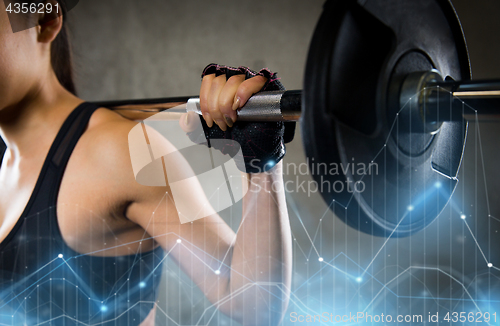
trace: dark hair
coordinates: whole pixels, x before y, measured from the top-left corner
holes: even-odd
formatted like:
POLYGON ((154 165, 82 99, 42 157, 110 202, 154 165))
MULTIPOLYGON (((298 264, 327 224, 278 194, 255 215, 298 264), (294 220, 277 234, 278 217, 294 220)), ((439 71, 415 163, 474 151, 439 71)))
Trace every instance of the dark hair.
POLYGON ((60 84, 70 92, 76 95, 76 89, 73 78, 72 55, 69 39, 69 34, 67 26, 67 5, 66 0, 57 0, 61 7, 63 14, 63 25, 60 32, 51 44, 51 64, 54 71, 60 84))

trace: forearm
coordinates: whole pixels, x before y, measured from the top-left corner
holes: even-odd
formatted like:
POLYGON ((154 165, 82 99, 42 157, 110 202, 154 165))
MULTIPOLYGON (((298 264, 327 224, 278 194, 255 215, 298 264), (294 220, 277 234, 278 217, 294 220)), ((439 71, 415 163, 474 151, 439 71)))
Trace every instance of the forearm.
MULTIPOLYGON (((248 189, 243 199, 242 218, 237 234, 216 214, 188 223, 180 223, 177 209, 169 188, 155 188, 154 192, 148 188, 139 187, 138 192, 143 199, 129 206, 127 210, 127 216, 139 224, 160 243, 166 252, 199 287, 211 302, 222 312, 246 325, 273 325, 278 324, 287 305, 291 280, 291 234, 283 189, 282 166, 279 164, 269 172, 247 175, 248 189)), ((198 184, 193 184, 190 197, 185 200, 201 200, 206 202, 198 184)))
POLYGON ((278 163, 270 172, 257 174, 248 174, 248 191, 243 200, 242 221, 232 250, 231 269, 229 290, 233 297, 229 305, 221 306, 223 310, 230 308, 233 318, 241 319, 244 324, 278 324, 287 305, 291 280, 292 255, 291 234, 283 187, 282 164, 278 163))

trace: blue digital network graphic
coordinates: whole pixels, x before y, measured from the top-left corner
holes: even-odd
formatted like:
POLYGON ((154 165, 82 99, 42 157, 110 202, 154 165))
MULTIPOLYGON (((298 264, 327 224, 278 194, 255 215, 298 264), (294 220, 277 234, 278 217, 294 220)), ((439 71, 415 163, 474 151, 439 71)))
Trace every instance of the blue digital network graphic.
MULTIPOLYGON (((293 235, 293 276, 289 307, 282 321, 282 325, 359 325, 394 324, 425 325, 443 324, 458 325, 500 325, 500 264, 498 252, 500 219, 492 215, 488 198, 488 176, 497 172, 485 170, 485 150, 481 137, 480 124, 472 122, 469 127, 467 157, 461 167, 459 186, 438 218, 425 229, 407 238, 379 238, 360 233, 342 223, 330 209, 336 202, 325 205, 323 215, 311 215, 310 210, 319 206, 319 196, 310 199, 294 193, 286 194, 293 235)), ((79 266, 82 256, 67 257, 54 251, 54 258, 39 269, 36 274, 44 277, 34 279, 30 276, 20 284, 10 284, 8 279, 3 280, 0 302, 0 325, 49 325, 64 318, 66 325, 105 325, 120 317, 115 315, 116 311, 125 314, 143 305, 155 304, 158 325, 237 325, 231 319, 218 311, 216 307, 229 298, 210 305, 202 293, 169 257, 170 251, 158 256, 153 270, 142 270, 140 277, 118 276, 119 281, 110 293, 101 293, 84 285, 83 279, 100 276, 81 275, 79 266), (75 296, 64 300, 80 300, 89 319, 83 321, 65 311, 64 307, 52 307, 50 292, 55 287, 73 287, 75 296), (130 306, 122 298, 128 298, 159 281, 158 274, 162 274, 161 293, 156 302, 135 302, 130 306)), ((428 198, 442 197, 446 201, 450 196, 441 183, 437 182, 408 207, 400 222, 418 212, 422 203, 428 198)), ((242 216, 237 206, 224 208, 224 217, 235 230, 242 216)), ((189 250, 185 240, 179 237, 172 251, 182 247, 189 250)), ((226 188, 229 181, 223 177, 214 189, 226 188)), ((192 259, 204 265, 204 260, 191 251, 192 259)), ((383 157, 386 146, 372 160, 383 157)), ((160 205, 164 203, 172 194, 166 193, 160 205)), ((217 275, 223 263, 217 268, 209 267, 217 275)), ((281 283, 272 285, 286 292, 281 283)), ((238 290, 234 295, 246 291, 249 287, 238 290)), ((464 103, 464 110, 475 110, 464 103)), ((398 127, 397 116, 392 127, 398 127)), ((406 105, 401 110, 410 109, 406 105)))

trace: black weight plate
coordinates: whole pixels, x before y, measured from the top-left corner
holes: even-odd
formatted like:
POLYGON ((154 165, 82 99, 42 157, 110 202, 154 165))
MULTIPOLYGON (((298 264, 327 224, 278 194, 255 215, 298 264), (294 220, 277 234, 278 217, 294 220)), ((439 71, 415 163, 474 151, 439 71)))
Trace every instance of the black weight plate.
POLYGON ((427 226, 437 217, 449 200, 455 188, 467 130, 466 122, 446 122, 434 136, 409 130, 402 133, 399 127, 404 124, 396 117, 397 111, 411 108, 399 107, 399 88, 404 77, 411 72, 437 69, 443 77, 458 80, 470 80, 470 71, 467 50, 460 23, 450 2, 446 0, 370 0, 362 1, 330 0, 325 3, 323 12, 315 30, 309 51, 304 81, 303 114, 301 121, 303 141, 311 172, 318 183, 324 199, 341 219, 351 226, 369 234, 398 237, 407 236, 427 226), (328 169, 325 174, 325 163, 328 169))

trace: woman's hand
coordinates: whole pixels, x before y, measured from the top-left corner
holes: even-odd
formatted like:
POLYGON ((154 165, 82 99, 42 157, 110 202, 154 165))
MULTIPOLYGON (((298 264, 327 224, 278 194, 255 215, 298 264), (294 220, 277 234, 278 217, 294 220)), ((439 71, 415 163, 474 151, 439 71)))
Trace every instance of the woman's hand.
POLYGON ((226 82, 226 75, 215 76, 215 74, 211 74, 203 77, 200 92, 200 107, 204 118, 208 126, 212 128, 214 121, 224 132, 228 127, 232 127, 237 118, 236 110, 244 106, 250 97, 261 90, 267 81, 267 78, 262 76, 256 76, 249 79, 245 80, 245 75, 238 75, 230 77, 226 82))
POLYGON ((205 143, 209 146, 219 150, 224 154, 232 153, 237 147, 230 145, 229 141, 236 141, 240 146, 243 157, 239 162, 238 168, 247 173, 258 173, 266 171, 278 163, 285 154, 285 124, 281 122, 252 122, 246 121, 233 125, 237 118, 237 109, 243 107, 252 95, 262 90, 270 91, 285 90, 284 86, 280 83, 277 74, 267 69, 261 69, 258 73, 245 67, 234 68, 210 63, 204 70, 202 74, 202 81, 200 93, 200 110, 203 115, 203 120, 193 111, 181 118, 180 125, 194 143, 204 142, 203 136, 207 139, 205 143), (209 139, 226 140, 211 143, 209 139), (203 130, 196 130, 203 126, 203 130), (213 126, 215 121, 218 127, 213 126), (202 123, 200 127, 200 119, 202 123))

